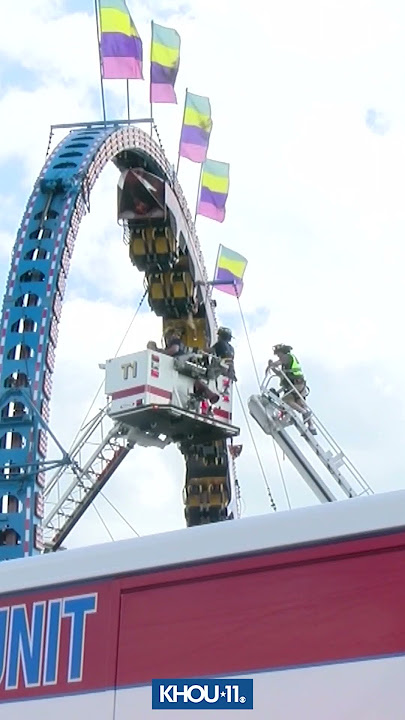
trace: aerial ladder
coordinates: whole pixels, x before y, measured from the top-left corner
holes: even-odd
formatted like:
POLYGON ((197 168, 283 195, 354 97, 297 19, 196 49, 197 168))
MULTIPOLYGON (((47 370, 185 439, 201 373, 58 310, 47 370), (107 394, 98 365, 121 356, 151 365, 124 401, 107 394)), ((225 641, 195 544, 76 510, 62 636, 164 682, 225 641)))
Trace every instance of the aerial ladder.
POLYGON ((267 373, 260 387, 260 394, 252 395, 247 402, 250 414, 266 434, 271 436, 320 502, 324 503, 338 500, 340 495, 348 498, 373 494, 372 489, 324 426, 316 416, 282 370, 278 370, 277 374, 267 373), (282 376, 291 388, 288 392, 295 391, 311 415, 313 433, 304 420, 303 416, 280 397, 279 393, 271 384, 274 378, 282 376), (304 449, 310 450, 315 457, 317 465, 326 469, 332 482, 333 490, 314 466, 304 449), (298 440, 299 436, 304 441, 302 445, 298 440))

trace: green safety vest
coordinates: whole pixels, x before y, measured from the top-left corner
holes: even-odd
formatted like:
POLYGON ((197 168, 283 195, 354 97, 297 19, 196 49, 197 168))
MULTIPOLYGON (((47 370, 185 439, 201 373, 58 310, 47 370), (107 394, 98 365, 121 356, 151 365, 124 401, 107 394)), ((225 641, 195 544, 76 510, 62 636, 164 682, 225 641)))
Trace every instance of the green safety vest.
POLYGON ((290 371, 293 375, 298 376, 303 374, 302 371, 301 367, 297 359, 294 355, 292 355, 293 361, 290 371))
POLYGON ((283 368, 283 369, 287 376, 291 375, 295 377, 303 377, 303 374, 302 369, 295 355, 291 354, 292 360, 292 364, 290 368, 283 368))

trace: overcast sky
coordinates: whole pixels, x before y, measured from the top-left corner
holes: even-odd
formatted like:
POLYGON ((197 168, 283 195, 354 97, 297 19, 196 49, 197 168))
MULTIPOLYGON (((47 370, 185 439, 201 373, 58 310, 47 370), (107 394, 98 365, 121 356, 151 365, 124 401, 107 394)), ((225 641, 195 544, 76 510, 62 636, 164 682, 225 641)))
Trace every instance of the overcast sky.
MULTIPOLYGON (((302 363, 311 388, 310 404, 376 492, 403 487, 405 462, 403 444, 405 406, 402 360, 405 348, 403 329, 405 204, 404 199, 405 121, 405 6, 398 0, 288 0, 268 3, 235 1, 149 2, 127 0, 143 42, 145 82, 131 81, 131 117, 149 117, 148 90, 150 20, 176 28, 181 36, 181 64, 177 84, 178 106, 155 106, 154 114, 169 160, 176 162, 185 88, 211 99, 213 122, 209 158, 231 163, 231 187, 224 225, 199 217, 197 226, 210 275, 213 270, 219 242, 245 255, 249 261, 241 303, 257 365, 262 374, 275 342, 290 342, 302 363)), ((51 124, 101 119, 97 44, 93 0, 24 0, 4 4, 0 29, 0 185, 0 284, 5 288, 12 245, 31 189, 44 161, 51 124)), ((142 294, 142 277, 131 264, 116 219, 116 168, 108 166, 93 192, 90 215, 85 218, 78 237, 64 306, 54 380, 51 425, 61 442, 69 446, 102 380, 98 364, 115 354, 142 294)), ((183 458, 175 448, 133 450, 104 492, 141 535, 184 526, 181 492, 184 476, 183 458)), ((235 412, 244 448, 237 465, 246 516, 271 511, 266 490, 242 411, 236 399, 235 412)), ((244 401, 258 388, 236 300, 216 292, 219 320, 235 329, 239 388, 244 401)), ((251 427, 279 510, 287 506, 272 443, 251 420, 251 427)), ((160 324, 145 308, 134 323, 122 351, 141 350, 148 339, 160 340, 160 324)), ((89 510, 69 537, 68 547, 110 540, 94 509, 89 510)), ((316 502, 292 467, 279 455, 293 507, 316 502)), ((125 116, 125 81, 105 82, 108 118, 125 116)), ((183 160, 178 174, 193 212, 195 206, 199 167, 183 160)), ((115 539, 131 536, 131 531, 101 497, 96 504, 115 539)), ((101 392, 94 409, 105 403, 101 392)))

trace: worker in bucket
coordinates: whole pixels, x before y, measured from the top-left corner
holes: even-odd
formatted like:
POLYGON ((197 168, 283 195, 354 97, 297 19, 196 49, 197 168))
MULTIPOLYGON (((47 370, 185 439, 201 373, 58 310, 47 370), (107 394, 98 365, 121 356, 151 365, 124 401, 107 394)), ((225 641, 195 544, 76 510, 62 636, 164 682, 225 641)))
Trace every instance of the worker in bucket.
MULTIPOLYGON (((157 348, 156 344, 152 341, 148 342, 147 348, 176 358, 187 354, 187 349, 181 339, 181 333, 173 326, 168 326, 164 332, 165 348, 157 348)), ((201 380, 195 380, 194 385, 194 392, 197 398, 208 400, 209 404, 214 404, 218 402, 220 398, 219 394, 212 392, 207 384, 201 380)))
POLYGON ((309 393, 309 390, 301 367, 296 357, 292 352, 293 347, 283 344, 278 344, 273 347, 273 352, 277 356, 277 360, 273 361, 269 360, 266 373, 272 370, 279 375, 281 388, 283 392, 282 400, 292 408, 302 414, 304 422, 308 425, 308 428, 313 435, 318 434, 312 420, 312 414, 305 404, 305 399, 309 393), (297 392, 290 386, 293 385, 297 392))
POLYGON ((166 329, 164 334, 165 348, 163 351, 164 353, 173 357, 178 357, 185 354, 188 351, 181 339, 181 333, 174 327, 171 326, 166 329))
POLYGON ((233 337, 230 329, 226 327, 220 327, 218 330, 218 341, 207 351, 217 356, 218 358, 223 359, 229 368, 229 376, 232 381, 237 381, 234 366, 234 349, 230 342, 233 337))
POLYGON ((147 344, 147 349, 153 350, 173 357, 177 357, 186 354, 187 350, 181 339, 181 334, 175 327, 169 326, 164 333, 165 348, 158 348, 154 341, 149 341, 147 344))

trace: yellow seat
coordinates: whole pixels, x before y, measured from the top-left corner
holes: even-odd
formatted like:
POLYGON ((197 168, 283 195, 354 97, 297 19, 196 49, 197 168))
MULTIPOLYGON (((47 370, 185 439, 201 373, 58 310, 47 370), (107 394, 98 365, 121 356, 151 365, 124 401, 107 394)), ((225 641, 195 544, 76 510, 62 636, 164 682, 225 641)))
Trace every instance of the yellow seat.
POLYGON ((156 233, 153 245, 154 245, 154 251, 157 256, 161 256, 173 254, 173 258, 176 252, 176 241, 170 229, 166 228, 163 232, 159 231, 156 233))
POLYGON ((165 284, 163 275, 159 274, 158 275, 148 276, 147 281, 148 279, 149 296, 150 300, 154 301, 159 300, 164 300, 167 296, 165 284))
POLYGON ((139 235, 135 235, 132 239, 130 243, 130 252, 134 257, 139 256, 145 256, 147 253, 147 249, 145 240, 139 235))
POLYGON ((199 479, 194 478, 188 481, 184 489, 183 494, 184 504, 188 507, 201 507, 208 508, 213 507, 226 508, 229 502, 229 497, 226 485, 225 478, 222 479, 214 477, 204 477, 199 479))
POLYGON ((189 273, 184 272, 180 273, 170 273, 170 284, 172 288, 172 295, 174 299, 181 299, 185 298, 189 299, 193 299, 194 291, 194 285, 191 277, 189 273))
POLYGON ((147 250, 147 245, 145 240, 140 233, 131 233, 131 237, 129 247, 129 254, 131 262, 136 266, 139 271, 146 272, 148 264, 147 259, 148 255, 147 250))
POLYGON ((161 317, 165 315, 167 311, 168 300, 167 295, 167 291, 164 274, 160 273, 159 274, 147 275, 148 297, 149 305, 156 315, 161 317))
POLYGON ((176 240, 170 228, 158 228, 148 227, 139 232, 131 232, 130 245, 130 255, 131 261, 142 271, 149 272, 169 271, 174 265, 177 259, 177 253, 176 240))

